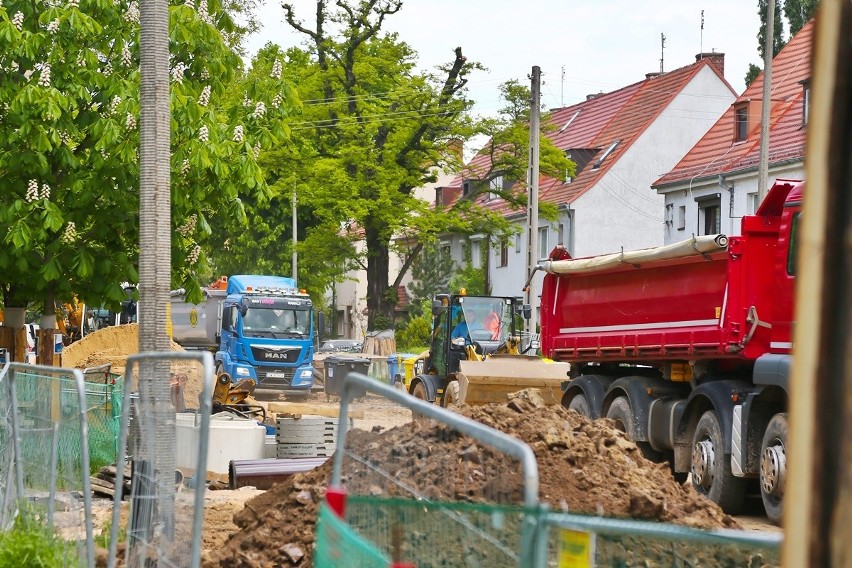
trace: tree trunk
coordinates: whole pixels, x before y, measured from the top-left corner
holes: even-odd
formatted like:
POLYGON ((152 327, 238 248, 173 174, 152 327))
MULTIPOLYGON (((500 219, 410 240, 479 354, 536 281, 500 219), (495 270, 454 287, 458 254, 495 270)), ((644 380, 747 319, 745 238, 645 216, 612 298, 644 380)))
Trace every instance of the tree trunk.
POLYGON ((389 250, 388 242, 380 236, 379 228, 368 225, 365 229, 365 237, 367 249, 367 297, 368 319, 368 330, 374 330, 377 316, 392 318, 393 308, 395 304, 388 301, 389 250))

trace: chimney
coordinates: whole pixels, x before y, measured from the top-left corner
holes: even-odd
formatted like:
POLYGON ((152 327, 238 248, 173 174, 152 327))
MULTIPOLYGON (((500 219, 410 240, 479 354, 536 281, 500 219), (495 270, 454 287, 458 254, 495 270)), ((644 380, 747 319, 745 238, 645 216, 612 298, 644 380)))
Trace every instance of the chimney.
POLYGON ((645 76, 647 81, 653 78, 661 75, 663 73, 657 72, 649 72, 648 74, 647 72, 645 76))
POLYGON ((724 65, 725 53, 710 52, 708 53, 700 53, 696 55, 696 63, 704 59, 708 59, 712 65, 714 65, 722 76, 724 77, 724 65))
POLYGON ((597 98, 603 95, 603 94, 604 93, 600 92, 596 94, 588 94, 586 97, 586 101, 589 101, 597 98))

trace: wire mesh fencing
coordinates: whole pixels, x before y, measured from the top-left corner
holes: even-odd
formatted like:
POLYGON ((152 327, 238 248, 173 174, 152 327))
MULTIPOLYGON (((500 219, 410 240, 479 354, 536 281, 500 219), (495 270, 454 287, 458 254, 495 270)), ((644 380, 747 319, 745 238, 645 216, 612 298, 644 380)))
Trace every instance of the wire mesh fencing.
POLYGON ((689 568, 703 566, 765 568, 781 566, 780 557, 781 533, 762 533, 734 530, 707 531, 669 524, 549 512, 542 510, 539 535, 546 550, 546 566, 570 567, 590 566, 611 567, 634 566, 689 568))
POLYGON ((126 448, 126 456, 131 468, 130 513, 127 525, 126 540, 120 543, 120 514, 123 490, 120 484, 116 485, 111 528, 108 566, 116 567, 119 544, 124 546, 124 565, 128 567, 153 567, 195 568, 200 567, 204 501, 214 368, 210 352, 170 352, 166 353, 145 353, 129 357, 126 366, 119 441, 119 448, 126 448), (183 410, 183 399, 175 396, 176 377, 174 372, 175 362, 199 366, 202 386, 196 420, 198 448, 192 483, 186 485, 176 467, 176 411, 183 410))
POLYGON ((483 561, 487 565, 530 565, 534 551, 534 526, 524 514, 525 510, 533 510, 538 501, 538 469, 532 450, 519 440, 459 414, 415 398, 399 390, 357 373, 350 373, 344 381, 331 486, 344 488, 352 504, 362 497, 395 503, 392 516, 373 508, 374 516, 365 509, 347 505, 344 518, 355 532, 368 538, 377 548, 399 562, 434 550, 443 541, 440 551, 465 550, 465 563, 460 557, 444 558, 447 566, 483 561), (363 397, 365 392, 371 397, 369 405, 388 404, 387 416, 405 416, 409 420, 395 426, 401 433, 394 445, 383 444, 375 431, 348 431, 349 405, 355 397, 363 397), (483 520, 482 507, 487 506, 515 506, 513 518, 502 524, 483 520), (406 514, 405 502, 414 505, 415 517, 406 514), (419 525, 421 529, 407 530, 419 525))
POLYGON ((2 526, 7 528, 23 510, 45 524, 70 545, 65 566, 94 566, 94 559, 90 473, 88 416, 90 408, 83 374, 78 370, 10 363, 0 373, 0 410, 4 418, 0 426, 0 482, 2 486, 2 526))

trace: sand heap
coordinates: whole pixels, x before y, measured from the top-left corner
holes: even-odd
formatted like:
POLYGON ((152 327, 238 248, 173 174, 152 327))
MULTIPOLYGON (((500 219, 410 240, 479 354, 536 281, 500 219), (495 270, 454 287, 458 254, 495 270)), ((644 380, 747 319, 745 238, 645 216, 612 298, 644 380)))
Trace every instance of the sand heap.
MULTIPOLYGON (((637 447, 607 421, 593 421, 560 406, 543 406, 533 390, 523 392, 510 403, 460 408, 461 413, 522 440, 532 447, 539 467, 540 499, 555 509, 581 513, 659 521, 709 529, 738 526, 735 520, 724 514, 718 506, 673 479, 667 464, 657 464, 645 459, 637 447)), ((352 430, 347 438, 347 451, 363 458, 363 463, 347 459, 344 463, 344 480, 350 493, 410 497, 400 483, 377 482, 372 466, 386 471, 385 480, 400 480, 429 493, 425 496, 433 500, 485 502, 496 493, 511 497, 521 497, 523 483, 516 464, 507 463, 506 458, 476 444, 447 427, 422 419, 385 431, 352 430)), ((204 567, 263 568, 278 566, 310 566, 318 508, 330 478, 331 460, 318 469, 292 477, 246 503, 246 508, 233 518, 240 531, 232 534, 224 547, 208 555, 204 567)))
MULTIPOLYGON (((102 328, 92 333, 64 348, 61 357, 62 367, 82 369, 111 364, 111 372, 124 376, 127 358, 139 352, 139 324, 128 324, 102 328)), ((201 370, 199 365, 194 362, 181 361, 172 363, 172 374, 176 376, 185 375, 184 397, 186 408, 198 408, 198 400, 202 389, 201 370)), ((185 351, 179 344, 171 342, 172 351, 185 351)))

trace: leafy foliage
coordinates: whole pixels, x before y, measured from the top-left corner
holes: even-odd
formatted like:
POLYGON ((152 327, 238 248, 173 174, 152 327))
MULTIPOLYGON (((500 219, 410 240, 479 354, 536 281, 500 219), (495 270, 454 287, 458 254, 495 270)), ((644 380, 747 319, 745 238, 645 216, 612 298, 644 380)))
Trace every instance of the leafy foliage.
MULTIPOLYGON (((789 37, 794 36, 813 16, 819 4, 819 0, 783 0, 783 14, 787 19, 789 27, 789 37)), ((775 0, 775 11, 773 21, 773 57, 779 53, 786 43, 784 39, 782 9, 781 0, 775 0)), ((758 42, 758 52, 762 63, 764 59, 764 52, 767 22, 767 0, 758 0, 758 13, 761 23, 757 36, 758 42)), ((760 73, 762 69, 761 65, 750 64, 745 77, 745 82, 748 86, 760 73)))
POLYGON ((412 314, 408 321, 398 327, 395 334, 397 349, 400 351, 414 351, 419 350, 424 346, 429 345, 431 334, 431 300, 427 299, 421 299, 416 303, 420 310, 416 313, 412 314))
POLYGON ((0 566, 14 566, 22 568, 60 568, 72 565, 76 550, 72 544, 56 536, 50 528, 46 526, 46 512, 39 510, 34 506, 25 504, 20 511, 11 529, 0 533, 0 566))
MULTIPOLYGON (((47 312, 55 299, 69 299, 76 292, 82 300, 97 305, 104 301, 115 308, 123 298, 122 281, 138 282, 139 138, 139 8, 136 0, 74 0, 67 2, 8 0, 0 8, 0 171, 6 188, 0 195, 0 284, 6 305, 22 307, 43 297, 47 312)), ((199 279, 210 273, 203 249, 210 239, 212 219, 228 219, 221 224, 238 225, 246 221, 243 198, 268 199, 269 193, 256 157, 258 151, 281 143, 288 134, 282 121, 296 104, 279 73, 250 79, 241 76, 241 60, 232 47, 246 28, 237 26, 218 0, 202 0, 197 7, 177 2, 170 6, 172 193, 174 283, 184 287, 200 298, 199 279)))

